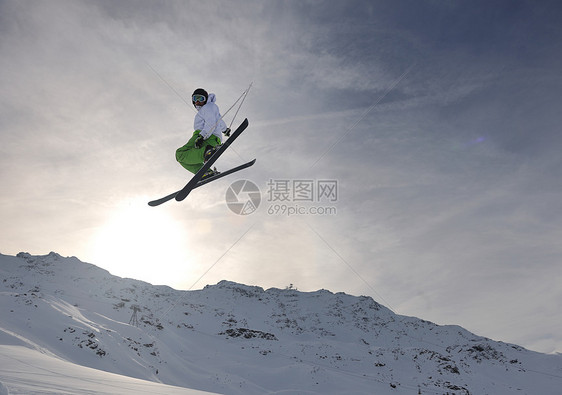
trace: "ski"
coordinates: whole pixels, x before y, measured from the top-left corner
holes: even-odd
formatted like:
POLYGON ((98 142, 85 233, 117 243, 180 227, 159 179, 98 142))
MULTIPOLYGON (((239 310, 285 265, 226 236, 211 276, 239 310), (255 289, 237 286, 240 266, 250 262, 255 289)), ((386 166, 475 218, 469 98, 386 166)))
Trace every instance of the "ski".
POLYGON ((246 168, 252 166, 256 161, 256 159, 253 159, 253 160, 223 172, 219 172, 218 174, 211 176, 199 181, 193 189, 197 188, 203 185, 221 178, 228 175, 246 168))
MULTIPOLYGON (((221 172, 213 176, 204 179, 198 182, 193 189, 197 188, 201 186, 216 180, 233 173, 242 170, 251 166, 255 163, 256 159, 254 159, 251 161, 243 164, 223 172, 221 172)), ((178 191, 159 199, 148 202, 149 206, 157 206, 175 198, 180 191, 178 191)))
POLYGON ((204 164, 196 174, 192 178, 186 185, 186 186, 177 193, 175 197, 175 201, 181 201, 185 199, 194 188, 201 179, 206 172, 222 154, 237 137, 247 128, 249 122, 246 118, 242 123, 220 147, 204 164))
POLYGON ((177 194, 180 191, 177 191, 164 197, 159 199, 148 202, 148 205, 154 207, 162 204, 170 200, 174 199, 177 194))
MULTIPOLYGON (((149 206, 156 206, 175 198, 177 201, 181 201, 185 199, 193 189, 203 184, 197 185, 201 182, 206 183, 211 181, 201 180, 201 179, 204 174, 236 138, 246 129, 249 123, 246 118, 240 125, 220 147, 192 178, 186 185, 185 187, 178 191, 159 199, 149 202, 149 206)), ((211 179, 215 179, 220 178, 225 175, 229 174, 234 171, 231 171, 226 174, 222 173, 209 177, 211 179)), ((255 160, 242 166, 240 170, 246 167, 252 166, 255 160)))

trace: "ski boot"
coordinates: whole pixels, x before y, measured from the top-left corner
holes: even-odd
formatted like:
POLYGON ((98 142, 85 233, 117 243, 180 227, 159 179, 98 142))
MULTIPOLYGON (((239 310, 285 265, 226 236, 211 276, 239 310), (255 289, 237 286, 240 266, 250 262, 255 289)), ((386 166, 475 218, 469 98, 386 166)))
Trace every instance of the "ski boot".
POLYGON ((214 146, 214 147, 209 145, 209 146, 206 147, 204 154, 204 161, 207 162, 212 155, 219 149, 221 145, 214 146))
POLYGON ((216 167, 209 169, 205 172, 201 178, 201 180, 203 180, 207 178, 211 177, 220 173, 221 172, 217 171, 216 167))

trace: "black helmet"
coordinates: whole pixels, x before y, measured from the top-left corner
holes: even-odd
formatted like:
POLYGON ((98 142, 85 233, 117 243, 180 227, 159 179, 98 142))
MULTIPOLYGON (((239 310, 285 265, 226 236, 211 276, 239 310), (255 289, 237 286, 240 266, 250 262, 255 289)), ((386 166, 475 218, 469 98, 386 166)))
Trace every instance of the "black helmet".
POLYGON ((192 102, 195 107, 198 103, 203 103, 200 105, 204 105, 207 101, 208 97, 208 92, 201 88, 198 88, 193 92, 192 97, 192 102), (204 100, 200 99, 204 98, 204 100))

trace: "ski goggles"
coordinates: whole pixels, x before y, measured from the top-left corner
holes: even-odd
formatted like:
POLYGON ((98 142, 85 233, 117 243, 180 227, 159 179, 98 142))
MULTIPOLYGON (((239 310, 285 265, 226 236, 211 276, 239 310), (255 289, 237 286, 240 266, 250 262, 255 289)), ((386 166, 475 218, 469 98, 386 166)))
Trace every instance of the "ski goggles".
POLYGON ((197 94, 192 96, 192 101, 195 102, 205 102, 206 100, 205 96, 197 94))

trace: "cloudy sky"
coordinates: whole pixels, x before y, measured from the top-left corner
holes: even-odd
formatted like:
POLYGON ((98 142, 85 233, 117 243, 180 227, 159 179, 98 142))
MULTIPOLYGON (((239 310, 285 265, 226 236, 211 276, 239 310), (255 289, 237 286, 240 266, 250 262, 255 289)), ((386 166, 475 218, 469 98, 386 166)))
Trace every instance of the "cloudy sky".
MULTIPOLYGON (((313 1, 5 1, 0 1, 0 252, 4 254, 56 252, 95 264, 119 275, 184 289, 198 289, 223 279, 270 288, 292 285, 303 291, 328 290, 372 297, 399 314, 415 316, 441 324, 457 324, 483 336, 514 343, 542 352, 562 352, 562 133, 562 57, 561 6, 555 1, 441 1, 437 0, 313 1), (185 200, 151 208, 146 203, 182 187, 191 176, 175 160, 173 152, 191 136, 194 111, 188 101, 192 90, 201 86, 217 95, 219 108, 226 111, 252 81, 253 86, 233 126, 247 117, 251 125, 217 164, 219 171, 257 157, 254 167, 195 191, 185 200), (250 215, 235 215, 224 201, 230 185, 241 178, 261 188, 261 205, 250 215)), ((234 110, 224 117, 231 124, 234 110)), ((241 203, 251 195, 239 193, 241 203)))

